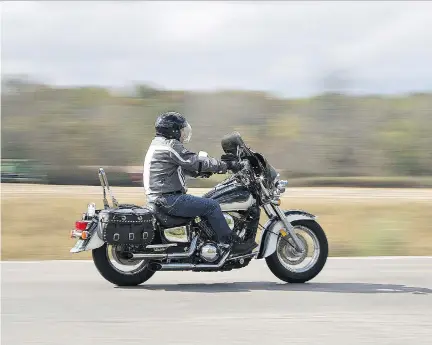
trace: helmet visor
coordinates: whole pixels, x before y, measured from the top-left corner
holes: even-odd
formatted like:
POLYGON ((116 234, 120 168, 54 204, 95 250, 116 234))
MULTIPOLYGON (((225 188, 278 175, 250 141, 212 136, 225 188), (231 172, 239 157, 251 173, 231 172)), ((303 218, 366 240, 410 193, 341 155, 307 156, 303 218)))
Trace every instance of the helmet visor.
POLYGON ((190 141, 192 134, 192 129, 190 125, 186 122, 186 126, 181 129, 181 142, 183 143, 187 143, 190 141))

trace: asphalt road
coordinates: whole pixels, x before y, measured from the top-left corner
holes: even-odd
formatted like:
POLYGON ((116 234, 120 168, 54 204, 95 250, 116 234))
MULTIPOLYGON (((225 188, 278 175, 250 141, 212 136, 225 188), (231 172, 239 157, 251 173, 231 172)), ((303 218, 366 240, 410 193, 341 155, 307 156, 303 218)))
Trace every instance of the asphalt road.
POLYGON ((201 344, 205 345, 242 344, 278 345, 283 344, 342 344, 354 345, 358 344, 429 345, 432 340, 432 257, 426 258, 400 258, 330 259, 321 274, 310 283, 299 285, 283 284, 270 273, 263 261, 255 261, 242 270, 225 273, 157 272, 147 284, 136 288, 118 288, 103 280, 90 262, 54 262, 2 263, 2 345, 38 344, 48 345, 145 344, 201 344))

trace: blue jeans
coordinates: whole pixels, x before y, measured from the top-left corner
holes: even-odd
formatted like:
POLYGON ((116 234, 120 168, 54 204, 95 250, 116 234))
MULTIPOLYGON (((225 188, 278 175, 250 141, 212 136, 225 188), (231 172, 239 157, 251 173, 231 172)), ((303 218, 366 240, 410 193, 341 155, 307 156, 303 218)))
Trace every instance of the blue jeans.
POLYGON ((167 213, 173 216, 186 217, 201 217, 206 219, 209 223, 211 227, 217 235, 219 241, 224 241, 231 235, 231 231, 224 217, 218 202, 212 199, 183 194, 184 195, 174 195, 166 196, 165 199, 167 204, 165 207, 167 213))

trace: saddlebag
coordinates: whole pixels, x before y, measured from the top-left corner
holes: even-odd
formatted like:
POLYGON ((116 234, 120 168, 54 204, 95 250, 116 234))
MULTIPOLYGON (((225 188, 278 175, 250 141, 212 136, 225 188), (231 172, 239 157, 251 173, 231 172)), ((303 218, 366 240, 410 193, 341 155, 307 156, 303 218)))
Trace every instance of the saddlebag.
POLYGON ((151 243, 154 237, 154 226, 155 220, 152 211, 149 209, 133 205, 121 205, 117 208, 113 208, 101 211, 99 215, 101 226, 101 234, 103 239, 106 243, 114 245, 119 244, 147 245, 151 243))

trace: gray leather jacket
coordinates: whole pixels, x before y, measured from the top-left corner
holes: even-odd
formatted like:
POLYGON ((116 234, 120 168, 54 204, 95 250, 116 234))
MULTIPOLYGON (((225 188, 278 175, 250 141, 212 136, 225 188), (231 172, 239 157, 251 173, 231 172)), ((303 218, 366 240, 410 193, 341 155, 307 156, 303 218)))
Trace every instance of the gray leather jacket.
POLYGON ((194 176, 199 172, 225 173, 227 169, 225 163, 214 158, 206 157, 200 157, 196 154, 186 149, 180 141, 173 139, 168 139, 161 137, 155 137, 151 143, 146 155, 144 163, 143 180, 148 202, 152 202, 159 196, 164 193, 181 192, 186 193, 187 189, 185 179, 185 175, 194 176))

